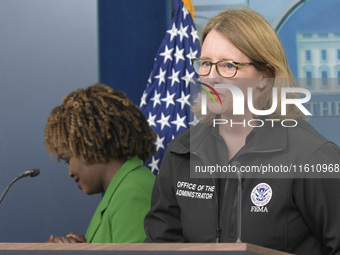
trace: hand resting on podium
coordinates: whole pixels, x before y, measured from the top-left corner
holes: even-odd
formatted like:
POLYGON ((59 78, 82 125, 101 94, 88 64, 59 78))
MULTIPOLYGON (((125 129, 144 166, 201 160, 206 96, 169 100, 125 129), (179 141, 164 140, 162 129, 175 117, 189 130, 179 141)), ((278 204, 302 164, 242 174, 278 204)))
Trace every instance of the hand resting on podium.
POLYGON ((80 236, 76 234, 73 232, 72 232, 65 236, 57 236, 51 235, 50 238, 44 243, 86 243, 86 240, 84 236, 80 236))

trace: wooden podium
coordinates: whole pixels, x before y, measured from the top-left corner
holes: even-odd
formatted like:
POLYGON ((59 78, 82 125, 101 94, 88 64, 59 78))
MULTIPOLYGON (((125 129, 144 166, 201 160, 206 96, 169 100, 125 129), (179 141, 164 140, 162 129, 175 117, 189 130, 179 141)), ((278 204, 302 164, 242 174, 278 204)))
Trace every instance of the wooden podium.
POLYGON ((149 243, 127 244, 61 244, 39 243, 0 243, 0 255, 72 255, 138 255, 224 255, 228 254, 243 255, 289 255, 289 253, 282 252, 258 246, 245 243, 149 243))

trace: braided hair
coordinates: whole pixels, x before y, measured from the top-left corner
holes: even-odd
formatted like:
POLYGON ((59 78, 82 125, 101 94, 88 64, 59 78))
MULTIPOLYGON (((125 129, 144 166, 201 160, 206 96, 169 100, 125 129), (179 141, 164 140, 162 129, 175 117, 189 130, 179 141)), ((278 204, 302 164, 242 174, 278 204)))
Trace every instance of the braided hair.
POLYGON ((129 159, 136 155, 145 162, 149 157, 150 153, 155 154, 155 148, 153 143, 156 139, 155 133, 148 123, 143 113, 129 100, 125 94, 110 87, 103 84, 97 83, 85 89, 79 89, 64 97, 63 104, 56 107, 52 110, 47 122, 45 129, 45 145, 49 153, 55 153, 59 162, 61 157, 60 151, 68 151, 75 157, 89 164, 96 163, 106 163, 111 159, 129 159))

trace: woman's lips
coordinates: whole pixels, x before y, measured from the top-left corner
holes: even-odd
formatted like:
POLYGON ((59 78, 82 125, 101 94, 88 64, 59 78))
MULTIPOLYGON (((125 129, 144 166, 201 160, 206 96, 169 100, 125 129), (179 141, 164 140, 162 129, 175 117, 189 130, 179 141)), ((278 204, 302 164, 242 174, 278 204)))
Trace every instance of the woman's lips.
POLYGON ((75 181, 76 182, 79 189, 82 189, 79 181, 81 180, 78 178, 76 178, 75 181))
POLYGON ((218 95, 214 94, 216 93, 212 91, 208 91, 214 96, 217 97, 217 95, 219 96, 223 96, 223 94, 217 91, 216 90, 217 94, 218 95))

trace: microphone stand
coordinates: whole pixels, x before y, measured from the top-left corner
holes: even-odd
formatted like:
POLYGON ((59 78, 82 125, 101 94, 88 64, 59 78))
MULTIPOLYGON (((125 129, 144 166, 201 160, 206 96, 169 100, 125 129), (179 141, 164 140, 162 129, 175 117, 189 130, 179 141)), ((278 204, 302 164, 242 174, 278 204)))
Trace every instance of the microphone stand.
POLYGON ((18 180, 24 177, 25 176, 17 176, 5 189, 2 194, 0 199, 0 203, 1 203, 8 191, 11 186, 18 180))
POLYGON ((241 232, 242 218, 241 220, 242 214, 242 174, 240 171, 240 165, 238 162, 234 162, 237 164, 235 164, 237 169, 238 185, 237 197, 238 201, 237 205, 237 216, 238 214, 237 223, 237 238, 236 243, 241 243, 241 232))
POLYGON ((40 174, 40 170, 35 168, 28 171, 26 171, 18 175, 5 189, 1 195, 0 199, 0 203, 1 203, 8 191, 11 186, 18 180, 25 177, 29 176, 34 177, 40 174))

